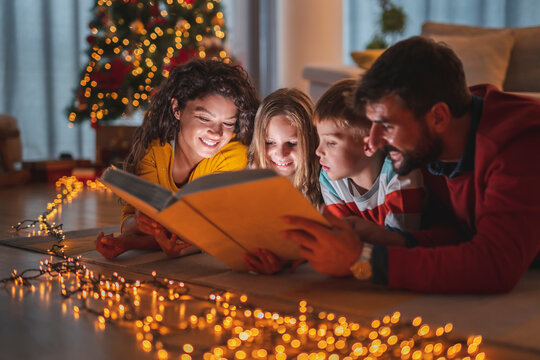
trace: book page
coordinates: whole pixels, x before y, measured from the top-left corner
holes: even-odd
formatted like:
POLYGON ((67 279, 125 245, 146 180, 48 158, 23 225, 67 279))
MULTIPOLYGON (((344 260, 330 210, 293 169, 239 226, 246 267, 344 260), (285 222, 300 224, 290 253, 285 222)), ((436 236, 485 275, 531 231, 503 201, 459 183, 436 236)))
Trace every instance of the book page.
MULTIPOLYGON (((286 240, 279 233, 287 228, 281 218, 285 215, 293 215, 300 216, 320 222, 324 224, 328 224, 326 220, 296 188, 285 177, 272 177, 267 179, 229 186, 183 196, 181 201, 188 203, 202 214, 219 229, 248 251, 258 248, 267 248, 285 260, 299 259, 298 243, 286 240)), ((201 248, 205 249, 204 237, 200 236, 196 241, 201 248)))
POLYGON ((241 271, 246 271, 247 269, 243 259, 243 253, 248 251, 227 234, 209 223, 205 216, 183 201, 178 201, 160 213, 155 215, 155 219, 170 231, 177 234, 183 239, 199 247, 204 251, 215 257, 234 270, 241 271))
POLYGON ((270 169, 244 169, 246 170, 230 171, 212 174, 201 177, 185 185, 174 195, 179 198, 180 197, 199 192, 243 183, 275 177, 278 177, 277 173, 270 169))

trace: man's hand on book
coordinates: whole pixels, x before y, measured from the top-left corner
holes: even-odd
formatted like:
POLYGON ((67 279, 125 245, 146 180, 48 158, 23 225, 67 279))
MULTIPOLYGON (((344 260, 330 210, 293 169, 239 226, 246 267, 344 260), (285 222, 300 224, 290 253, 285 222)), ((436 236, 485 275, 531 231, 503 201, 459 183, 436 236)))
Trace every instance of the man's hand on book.
POLYGON ((295 241, 300 245, 300 255, 309 261, 310 265, 317 271, 323 274, 334 276, 344 276, 351 275, 350 267, 357 261, 362 251, 363 243, 350 222, 336 217, 325 207, 323 210, 323 215, 333 227, 329 227, 320 223, 305 218, 290 216, 283 217, 283 221, 295 228, 283 231, 282 234, 285 238, 295 241))

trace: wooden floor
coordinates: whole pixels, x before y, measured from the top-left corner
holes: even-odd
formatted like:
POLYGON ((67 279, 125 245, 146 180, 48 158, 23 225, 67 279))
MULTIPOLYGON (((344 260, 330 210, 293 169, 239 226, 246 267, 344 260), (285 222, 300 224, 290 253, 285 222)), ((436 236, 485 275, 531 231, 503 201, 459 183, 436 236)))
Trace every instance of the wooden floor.
MULTIPOLYGON (((78 302, 73 299, 63 300, 58 296, 59 290, 57 282, 50 285, 39 284, 39 295, 33 296, 21 289, 13 294, 3 290, 0 298, 3 326, 9 332, 0 338, 1 359, 57 359, 66 358, 111 360, 121 358, 139 359, 143 360, 155 358, 153 354, 139 350, 133 334, 121 328, 112 326, 103 331, 96 330, 95 319, 88 314, 84 314, 81 319, 75 319, 69 310, 78 302)), ((22 236, 12 230, 11 226, 24 219, 35 219, 47 209, 47 204, 55 199, 57 190, 54 184, 38 183, 29 183, 22 185, 0 188, 0 238, 22 236)), ((65 231, 105 226, 119 223, 121 206, 112 194, 85 189, 70 203, 63 204, 61 213, 53 220, 58 224, 62 223, 65 231)), ((20 269, 35 268, 44 255, 0 245, 0 279, 14 268, 20 269)))
MULTIPOLYGON (((61 210, 54 220, 58 224, 62 223, 64 231, 89 228, 93 228, 116 224, 120 222, 121 205, 113 194, 105 190, 93 190, 85 187, 72 202, 62 204, 61 210)), ((0 188, 0 236, 5 237, 8 233, 12 236, 16 236, 10 227, 25 219, 35 219, 47 209, 47 204, 53 201, 59 191, 54 184, 40 183, 29 183, 22 185, 0 188)))
MULTIPOLYGON (((219 288, 241 291, 260 292, 260 303, 289 304, 295 299, 304 298, 311 304, 327 309, 335 309, 345 314, 377 317, 399 310, 404 317, 419 315, 431 324, 442 324, 449 321, 455 324, 456 334, 482 334, 486 340, 486 351, 490 359, 540 359, 539 335, 540 331, 540 271, 529 271, 511 293, 492 296, 475 296, 425 295, 374 288, 348 279, 319 279, 304 264, 295 274, 266 277, 231 272, 203 277, 204 283, 219 288), (297 287, 286 288, 282 284, 293 284, 297 287), (305 281, 314 278, 313 283, 305 281)), ((43 358, 114 359, 118 358, 151 359, 153 355, 137 350, 137 345, 132 334, 117 327, 109 327, 103 332, 94 330, 91 316, 85 321, 76 320, 64 309, 72 307, 71 303, 62 301, 58 296, 51 295, 49 300, 48 293, 56 294, 54 289, 44 294, 45 302, 41 298, 14 294, 0 296, 0 310, 4 326, 10 329, 9 336, 0 336, 0 348, 8 350, 1 353, 0 358, 7 354, 9 358, 43 358), (71 346, 51 346, 58 338, 75 339, 71 346), (17 341, 29 338, 32 346, 13 346, 17 341)), ((12 230, 11 226, 24 219, 35 219, 46 210, 48 203, 54 200, 58 192, 54 184, 31 183, 23 185, 0 189, 0 237, 22 236, 12 230)), ((121 205, 113 194, 98 190, 85 189, 70 203, 63 204, 61 212, 54 222, 63 224, 66 231, 94 228, 118 224, 120 220, 121 205)), ((0 274, 6 274, 15 268, 22 269, 34 266, 44 255, 29 251, 0 245, 0 274)), ((174 266, 175 271, 185 277, 190 271, 184 269, 186 263, 193 268, 202 267, 195 256, 166 263, 174 266)), ((140 266, 139 272, 145 270, 144 266, 140 266)), ((250 299, 259 301, 250 295, 250 299)))

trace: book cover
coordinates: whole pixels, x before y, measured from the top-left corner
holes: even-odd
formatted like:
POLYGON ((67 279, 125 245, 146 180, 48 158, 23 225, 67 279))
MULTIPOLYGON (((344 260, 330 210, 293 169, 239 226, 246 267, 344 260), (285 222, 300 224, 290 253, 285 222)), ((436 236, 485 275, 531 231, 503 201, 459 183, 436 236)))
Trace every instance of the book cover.
POLYGON ((239 171, 218 173, 199 178, 187 184, 175 194, 165 188, 119 169, 109 168, 100 179, 119 196, 132 205, 161 224, 170 231, 215 257, 234 270, 243 271, 247 270, 243 257, 243 252, 250 252, 255 248, 267 248, 286 260, 299 259, 298 245, 281 237, 280 232, 287 228, 280 218, 285 215, 301 216, 327 224, 326 220, 290 182, 287 178, 278 176, 274 171, 267 169, 248 169, 239 171))

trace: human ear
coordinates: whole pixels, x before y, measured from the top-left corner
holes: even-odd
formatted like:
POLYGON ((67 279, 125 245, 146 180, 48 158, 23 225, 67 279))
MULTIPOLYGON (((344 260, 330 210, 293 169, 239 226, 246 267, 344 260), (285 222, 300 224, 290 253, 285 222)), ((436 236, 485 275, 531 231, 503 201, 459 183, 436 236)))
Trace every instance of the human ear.
POLYGON ((174 115, 177 120, 180 120, 181 112, 179 108, 177 99, 173 98, 171 100, 171 105, 173 112, 174 115))
POLYGON ((441 133, 445 131, 449 125, 452 117, 450 110, 447 104, 443 102, 439 102, 434 104, 431 109, 426 116, 426 120, 428 124, 436 133, 441 133))

